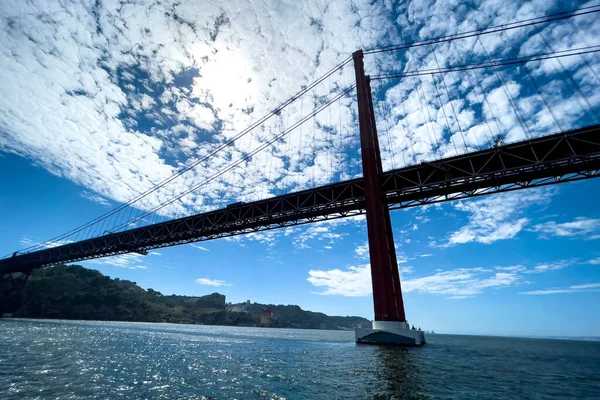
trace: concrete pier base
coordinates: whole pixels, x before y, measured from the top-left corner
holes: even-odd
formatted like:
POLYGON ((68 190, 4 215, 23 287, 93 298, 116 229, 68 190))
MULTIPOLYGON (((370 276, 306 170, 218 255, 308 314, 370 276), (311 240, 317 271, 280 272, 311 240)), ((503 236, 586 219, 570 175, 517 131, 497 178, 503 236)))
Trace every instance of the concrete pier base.
POLYGON ((393 345, 406 346, 419 346, 426 343, 425 339, 424 332, 420 330, 411 330, 406 322, 392 321, 373 321, 373 329, 361 328, 357 328, 355 332, 356 343, 367 344, 393 345))

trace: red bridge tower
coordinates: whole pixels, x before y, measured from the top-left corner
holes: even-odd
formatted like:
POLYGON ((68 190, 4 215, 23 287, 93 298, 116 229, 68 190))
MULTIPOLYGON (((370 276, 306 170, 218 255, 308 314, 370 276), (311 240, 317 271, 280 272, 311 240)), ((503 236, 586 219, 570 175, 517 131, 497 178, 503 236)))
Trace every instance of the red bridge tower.
POLYGON ((360 136, 364 182, 366 215, 368 235, 375 317, 372 329, 356 329, 356 340, 360 343, 415 345, 423 344, 425 340, 422 332, 409 330, 406 320, 394 241, 388 205, 383 196, 380 183, 380 177, 383 171, 370 86, 370 79, 364 74, 363 51, 359 50, 353 54, 355 68, 360 136))

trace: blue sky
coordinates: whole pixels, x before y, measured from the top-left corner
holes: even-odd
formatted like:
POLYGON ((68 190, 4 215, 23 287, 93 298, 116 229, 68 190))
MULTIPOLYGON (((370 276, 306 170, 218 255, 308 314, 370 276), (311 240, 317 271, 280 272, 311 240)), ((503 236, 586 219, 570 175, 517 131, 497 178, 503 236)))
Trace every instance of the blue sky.
MULTIPOLYGON (((512 194, 391 212, 402 274, 407 319, 425 328, 453 333, 528 335, 597 335, 600 328, 596 313, 600 303, 599 288, 577 289, 581 285, 598 284, 600 280, 600 215, 595 198, 600 192, 600 181, 591 180, 512 194), (505 222, 512 224, 524 217, 529 221, 514 237, 496 240, 489 244, 473 242, 444 247, 453 234, 467 227, 476 228, 469 219, 474 214, 462 208, 470 205, 477 209, 505 207, 508 196, 517 202, 505 222), (508 274, 497 279, 497 272, 508 274)), ((167 294, 201 295, 215 291, 226 294, 228 301, 252 301, 280 304, 298 304, 304 308, 334 314, 352 314, 372 318, 372 304, 367 270, 342 277, 334 290, 351 295, 319 295, 331 287, 315 286, 308 281, 312 271, 329 271, 337 269, 348 274, 350 267, 360 267, 368 262, 362 250, 366 240, 364 220, 331 226, 319 224, 312 227, 326 227, 328 231, 310 235, 310 226, 286 235, 286 229, 264 233, 260 239, 218 240, 158 250, 145 257, 137 256, 85 262, 85 266, 97 269, 110 276, 134 281, 146 288, 153 288, 167 294), (197 284, 196 279, 207 279, 214 286, 197 284), (303 239, 304 248, 293 242, 299 238, 303 239)), ((82 188, 55 176, 13 154, 0 157, 1 184, 0 206, 6 213, 0 226, 1 250, 3 254, 22 246, 22 240, 49 237, 104 211, 104 206, 81 197, 82 188)), ((486 230, 486 234, 502 236, 496 224, 486 230)))
MULTIPOLYGON (((38 244, 86 222, 139 194, 223 143, 358 48, 367 48, 454 33, 562 10, 552 2, 483 1, 462 5, 451 1, 399 3, 395 2, 315 2, 283 6, 279 2, 231 1, 199 8, 190 2, 155 1, 145 6, 77 3, 68 8, 32 2, 6 2, 0 5, 0 37, 6 45, 0 52, 0 108, 0 255, 38 244)), ((600 213, 595 200, 600 193, 600 181, 587 181, 392 212, 408 321, 427 329, 451 333, 530 335, 600 335, 597 310, 600 305, 600 213)), ((135 254, 89 261, 84 265, 165 293, 200 295, 216 291, 227 295, 228 300, 297 305, 327 314, 373 316, 364 218, 354 218, 158 250, 144 256, 135 254)), ((570 128, 596 123, 594 111, 600 103, 597 56, 534 63, 529 70, 485 71, 464 75, 394 81, 374 86, 383 161, 386 169, 489 146, 492 135, 500 133, 508 142, 557 131, 555 116, 570 128), (561 66, 578 86, 564 78, 561 66), (533 91, 532 76, 542 93, 533 91), (524 130, 518 118, 528 121, 524 130)), ((237 169, 135 224, 155 221, 353 177, 359 174, 354 98, 348 96, 237 169)), ((569 23, 430 49, 366 58, 370 74, 408 71, 486 59, 486 51, 498 58, 543 52, 546 39, 562 50, 600 42, 600 28, 593 16, 569 23)), ((306 115, 311 109, 352 82, 351 63, 299 101, 232 146, 135 205, 134 216, 197 184, 306 115)), ((562 2, 564 10, 587 5, 562 2)))

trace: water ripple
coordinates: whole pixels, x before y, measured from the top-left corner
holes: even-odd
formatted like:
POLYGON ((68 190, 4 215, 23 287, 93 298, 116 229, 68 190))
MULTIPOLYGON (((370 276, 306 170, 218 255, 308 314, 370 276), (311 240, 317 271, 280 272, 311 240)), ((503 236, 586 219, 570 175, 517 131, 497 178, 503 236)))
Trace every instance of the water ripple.
POLYGON ((567 341, 431 335, 427 346, 413 349, 355 346, 352 332, 288 330, 162 324, 68 321, 1 320, 0 325, 0 387, 8 389, 1 395, 7 399, 34 399, 57 398, 80 399, 386 399, 471 398, 491 399, 558 398, 600 398, 600 343, 567 341))

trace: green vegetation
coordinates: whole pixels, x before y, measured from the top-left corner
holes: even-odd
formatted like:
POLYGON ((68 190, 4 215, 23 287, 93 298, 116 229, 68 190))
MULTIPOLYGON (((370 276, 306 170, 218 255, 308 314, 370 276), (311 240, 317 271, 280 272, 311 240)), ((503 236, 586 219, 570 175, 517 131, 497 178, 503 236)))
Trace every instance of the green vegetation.
POLYGON ((15 281, 2 280, 0 284, 0 294, 5 298, 4 311, 13 311, 13 317, 63 319, 186 323, 224 325, 259 326, 261 312, 268 307, 273 311, 272 325, 278 327, 305 328, 350 329, 361 323, 362 327, 370 326, 370 321, 360 317, 330 317, 324 314, 306 311, 297 306, 289 305, 240 304, 227 306, 224 294, 215 293, 200 297, 182 296, 175 295, 167 296, 152 289, 144 290, 135 283, 127 280, 113 279, 99 272, 76 265, 58 265, 53 267, 36 270, 32 273, 20 293, 14 294, 15 281), (7 299, 7 293, 12 291, 13 295, 7 299))
MULTIPOLYGON (((359 325, 363 327, 371 327, 371 321, 361 317, 351 317, 329 316, 325 314, 302 310, 298 305, 268 305, 253 303, 249 305, 245 305, 246 310, 252 315, 260 317, 261 311, 268 307, 273 313, 273 320, 272 325, 278 327, 309 329, 347 329, 351 329, 359 325)), ((243 304, 238 305, 243 306, 243 304)))

